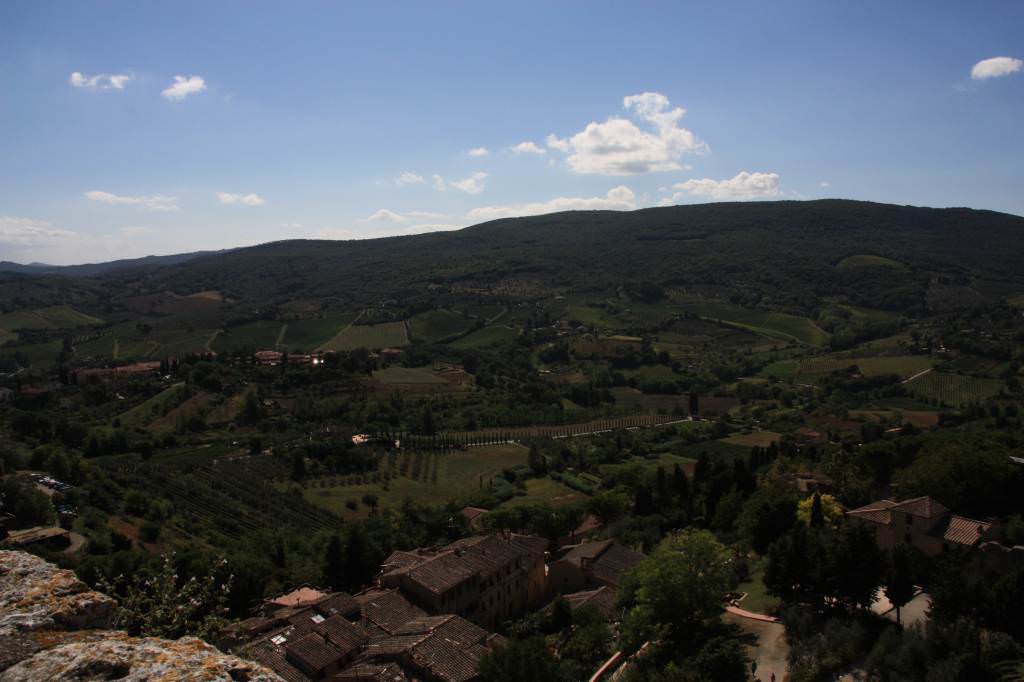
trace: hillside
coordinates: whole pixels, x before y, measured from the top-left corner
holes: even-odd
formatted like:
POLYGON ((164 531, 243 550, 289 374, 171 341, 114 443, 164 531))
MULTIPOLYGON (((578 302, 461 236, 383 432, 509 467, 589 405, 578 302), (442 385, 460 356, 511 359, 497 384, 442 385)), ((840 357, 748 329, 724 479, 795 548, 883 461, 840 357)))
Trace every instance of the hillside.
POLYGON ((290 241, 270 243, 141 273, 135 269, 109 275, 111 285, 139 278, 145 290, 172 290, 182 294, 203 290, 220 290, 235 299, 273 301, 296 297, 336 297, 346 304, 366 305, 384 298, 400 298, 429 284, 487 287, 511 280, 548 289, 604 289, 641 281, 707 293, 728 294, 759 305, 808 311, 821 296, 845 295, 855 304, 901 311, 925 304, 930 290, 938 286, 965 288, 985 298, 1024 290, 1024 278, 1016 255, 1024 248, 1024 218, 970 209, 931 209, 835 200, 805 202, 728 203, 644 209, 632 212, 572 212, 494 221, 453 232, 357 241, 290 241), (875 256, 881 264, 852 256, 875 256))

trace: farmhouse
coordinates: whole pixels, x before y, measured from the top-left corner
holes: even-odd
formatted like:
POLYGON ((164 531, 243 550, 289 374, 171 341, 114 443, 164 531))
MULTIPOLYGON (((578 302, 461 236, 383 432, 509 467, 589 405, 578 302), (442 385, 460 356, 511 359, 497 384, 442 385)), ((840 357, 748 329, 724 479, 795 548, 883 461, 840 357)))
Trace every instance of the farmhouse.
POLYGON ((559 593, 571 593, 602 586, 617 589, 623 575, 637 565, 646 556, 612 540, 603 540, 578 544, 563 548, 563 554, 549 566, 549 583, 552 590, 559 593))
POLYGON ((988 538, 993 524, 954 514, 940 503, 929 497, 919 497, 899 502, 883 500, 846 512, 847 517, 859 520, 873 529, 879 549, 889 550, 900 544, 912 545, 928 556, 935 556, 956 547, 974 547, 988 538))
POLYGON ((74 371, 75 382, 93 380, 108 382, 122 380, 132 377, 158 374, 161 370, 161 361, 144 361, 116 367, 104 368, 82 368, 74 371))
POLYGON ((420 549, 413 552, 394 552, 386 561, 379 581, 382 586, 399 588, 415 603, 431 614, 455 613, 490 629, 510 618, 517 617, 540 604, 545 594, 545 576, 544 553, 548 541, 541 538, 511 534, 492 534, 459 540, 437 551, 420 549))

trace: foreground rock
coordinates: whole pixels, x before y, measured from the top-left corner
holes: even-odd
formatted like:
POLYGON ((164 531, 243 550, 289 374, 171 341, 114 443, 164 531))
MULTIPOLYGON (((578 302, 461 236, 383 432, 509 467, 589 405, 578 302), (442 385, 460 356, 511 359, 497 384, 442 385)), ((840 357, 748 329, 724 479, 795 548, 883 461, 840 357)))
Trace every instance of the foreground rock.
POLYGON ((109 630, 116 611, 116 602, 107 595, 92 590, 69 571, 58 568, 33 555, 14 551, 0 551, 0 682, 48 680, 219 680, 238 682, 279 682, 282 678, 260 665, 225 654, 199 639, 186 637, 175 641, 153 638, 137 638, 109 630))

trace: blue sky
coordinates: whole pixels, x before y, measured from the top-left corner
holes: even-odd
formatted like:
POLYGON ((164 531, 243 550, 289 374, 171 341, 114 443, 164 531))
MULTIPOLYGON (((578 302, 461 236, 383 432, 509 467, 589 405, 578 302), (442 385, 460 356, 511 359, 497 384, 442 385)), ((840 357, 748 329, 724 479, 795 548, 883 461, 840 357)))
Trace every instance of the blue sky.
POLYGON ((840 197, 919 205, 977 207, 1024 214, 1024 2, 1009 2, 444 3, 52 2, 11 0, 0 7, 0 259, 68 263, 226 247, 294 237, 359 238, 461 227, 491 218, 574 208, 628 208, 724 200, 840 197))

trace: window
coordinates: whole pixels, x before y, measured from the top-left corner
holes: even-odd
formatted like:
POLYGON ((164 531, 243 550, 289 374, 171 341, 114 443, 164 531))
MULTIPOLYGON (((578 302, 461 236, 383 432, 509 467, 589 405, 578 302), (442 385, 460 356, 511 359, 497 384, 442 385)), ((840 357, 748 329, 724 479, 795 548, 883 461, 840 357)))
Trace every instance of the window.
POLYGON ((318 614, 314 614, 311 618, 311 622, 318 624, 324 622, 325 619, 323 615, 318 614))

